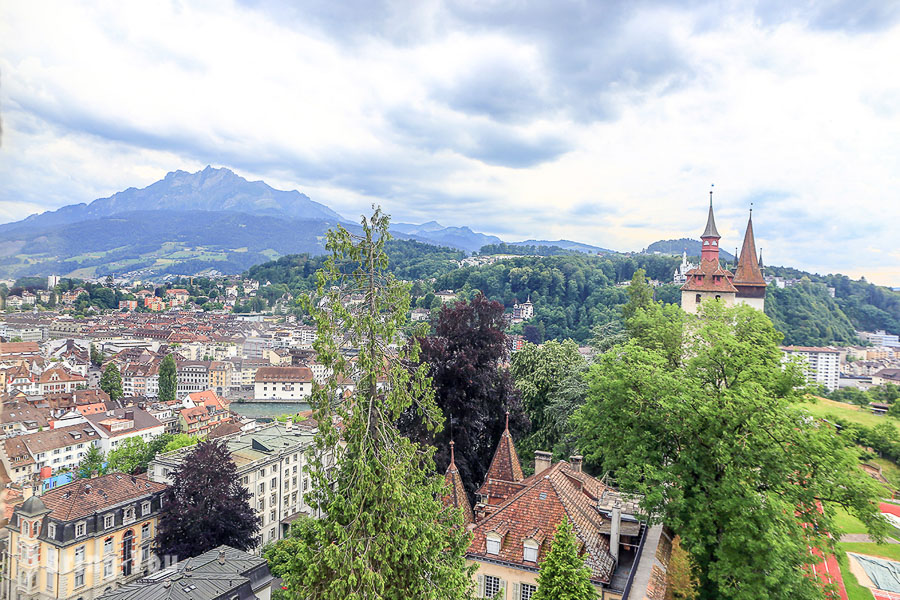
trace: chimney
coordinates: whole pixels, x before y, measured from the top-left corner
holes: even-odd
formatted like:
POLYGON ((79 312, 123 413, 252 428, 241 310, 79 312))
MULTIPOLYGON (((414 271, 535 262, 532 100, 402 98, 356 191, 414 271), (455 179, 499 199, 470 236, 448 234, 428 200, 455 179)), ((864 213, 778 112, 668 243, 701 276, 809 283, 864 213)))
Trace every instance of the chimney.
POLYGON ((534 454, 534 473, 538 474, 550 468, 552 463, 552 454, 549 452, 536 450, 534 454))
POLYGON ((571 455, 569 461, 572 469, 577 472, 581 472, 582 468, 583 456, 579 455, 571 455))
POLYGON ((134 418, 134 411, 132 410, 126 410, 124 414, 124 418, 127 420, 133 420, 134 418))
POLYGON ((34 489, 32 485, 28 484, 23 486, 23 500, 27 500, 34 495, 34 489))
POLYGON ((617 564, 619 559, 620 527, 621 523, 621 503, 617 498, 613 506, 611 515, 610 552, 617 564))
POLYGON ((225 564, 225 560, 226 554, 224 549, 220 549, 218 555, 218 561, 220 565, 224 565, 225 564))

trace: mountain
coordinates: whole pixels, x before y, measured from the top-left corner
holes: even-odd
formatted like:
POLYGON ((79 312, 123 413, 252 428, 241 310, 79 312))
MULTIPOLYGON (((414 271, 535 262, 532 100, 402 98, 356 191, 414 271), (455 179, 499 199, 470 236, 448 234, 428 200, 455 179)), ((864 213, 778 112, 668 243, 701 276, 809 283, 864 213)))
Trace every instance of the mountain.
MULTIPOLYGON (((699 257, 701 253, 702 245, 700 241, 687 238, 672 240, 663 240, 657 241, 649 245, 642 253, 647 254, 657 254, 680 255, 686 250, 688 257, 699 257)), ((720 255, 727 263, 735 259, 734 254, 728 252, 721 248, 719 249, 720 255)))
POLYGON ((404 234, 415 240, 451 247, 471 252, 477 252, 482 246, 501 242, 500 238, 472 231, 469 227, 445 227, 435 221, 431 221, 420 225, 401 223, 391 224, 391 231, 404 234))
POLYGON ((277 190, 261 181, 250 182, 228 169, 207 167, 201 171, 190 173, 179 170, 168 173, 165 178, 141 189, 131 188, 92 202, 65 206, 57 210, 32 215, 21 221, 0 225, 0 234, 14 231, 35 230, 108 217, 127 212, 154 210, 183 211, 224 211, 260 215, 287 217, 293 219, 339 222, 346 221, 339 214, 299 192, 277 190))
POLYGON ((509 245, 557 247, 567 250, 571 250, 588 254, 607 253, 616 252, 614 251, 583 243, 566 240, 558 240, 554 241, 542 240, 531 240, 515 242, 509 242, 509 245))

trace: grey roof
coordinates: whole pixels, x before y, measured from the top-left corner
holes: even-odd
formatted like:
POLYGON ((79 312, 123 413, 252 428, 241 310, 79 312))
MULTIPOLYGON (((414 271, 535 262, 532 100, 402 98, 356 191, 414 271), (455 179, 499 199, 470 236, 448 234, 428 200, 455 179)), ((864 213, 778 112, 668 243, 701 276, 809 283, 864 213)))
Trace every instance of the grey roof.
POLYGON ((701 238, 708 237, 714 237, 719 238, 721 237, 718 232, 715 223, 712 202, 712 195, 710 195, 710 203, 708 216, 708 220, 704 231, 701 238))
POLYGON ((116 590, 101 595, 100 600, 211 600, 245 588, 250 595, 241 594, 240 597, 253 597, 252 592, 270 583, 272 579, 264 558, 251 555, 238 549, 223 545, 198 556, 181 561, 116 590), (220 562, 220 552, 223 556, 220 562))
POLYGON ((38 496, 30 496, 16 511, 16 513, 22 516, 34 517, 46 514, 52 511, 50 510, 38 496))

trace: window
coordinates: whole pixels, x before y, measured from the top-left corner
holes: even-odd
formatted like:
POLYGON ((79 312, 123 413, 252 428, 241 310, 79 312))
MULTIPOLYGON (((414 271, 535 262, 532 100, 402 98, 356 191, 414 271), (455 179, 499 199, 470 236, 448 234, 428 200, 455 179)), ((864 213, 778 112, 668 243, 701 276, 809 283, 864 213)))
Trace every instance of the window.
POLYGON ((103 578, 110 578, 113 574, 113 559, 108 559, 104 562, 103 573, 103 578))
MULTIPOLYGON (((272 465, 271 472, 273 474, 277 473, 278 467, 277 465, 272 465)), ((273 485, 274 487, 274 482, 273 485)))
POLYGON ((144 523, 141 528, 141 535, 142 539, 147 539, 150 535, 150 524, 148 523, 144 523))
POLYGON ((303 490, 305 493, 308 489, 309 485, 309 478, 304 478, 303 483, 303 490))
POLYGON ((484 593, 483 597, 488 598, 492 598, 502 590, 502 580, 496 576, 485 575, 484 580, 484 593))
POLYGON ((276 520, 276 512, 274 509, 270 511, 270 521, 273 522, 276 520))
POLYGON ((698 303, 702 302, 701 301, 701 294, 696 294, 695 302, 698 303))
POLYGON ((48 537, 55 539, 56 535, 56 524, 52 522, 48 524, 48 537))
POLYGON ((84 562, 85 552, 85 547, 86 546, 82 545, 75 548, 74 557, 75 563, 80 564, 84 562))
POLYGON ((523 556, 523 561, 537 562, 538 554, 538 544, 533 540, 529 539, 524 541, 523 556))
POLYGON ((125 508, 124 515, 124 522, 127 523, 132 522, 135 518, 135 510, 133 507, 125 508))
POLYGON ((265 490, 265 483, 263 482, 258 485, 258 493, 260 494, 264 494, 265 490))
POLYGON ((537 590, 537 588, 534 584, 522 583, 520 590, 520 600, 531 600, 537 590))
POLYGON ((50 572, 46 572, 46 587, 47 591, 53 591, 54 587, 55 579, 55 575, 50 572))
POLYGON ((105 556, 113 552, 113 537, 109 537, 104 540, 104 547, 103 551, 105 556))
POLYGON ((501 541, 500 537, 495 534, 488 534, 487 539, 487 553, 495 555, 499 554, 501 546, 501 541))
POLYGON ((105 529, 109 529, 113 528, 114 524, 114 516, 113 514, 109 514, 104 516, 104 527, 105 529))
POLYGON ((148 501, 146 501, 141 504, 141 516, 146 515, 150 513, 151 507, 151 503, 148 501))
POLYGON ((150 552, 150 546, 146 546, 142 548, 142 553, 141 558, 142 562, 146 562, 149 560, 150 552))
POLYGON ((277 478, 272 478, 270 484, 270 489, 275 490, 276 490, 278 486, 277 482, 277 478))
POLYGON ((86 524, 83 522, 81 522, 76 524, 75 529, 75 536, 78 537, 84 536, 86 531, 86 524))
POLYGON ((85 572, 84 569, 80 569, 75 572, 75 581, 74 586, 76 589, 84 586, 84 576, 85 572))

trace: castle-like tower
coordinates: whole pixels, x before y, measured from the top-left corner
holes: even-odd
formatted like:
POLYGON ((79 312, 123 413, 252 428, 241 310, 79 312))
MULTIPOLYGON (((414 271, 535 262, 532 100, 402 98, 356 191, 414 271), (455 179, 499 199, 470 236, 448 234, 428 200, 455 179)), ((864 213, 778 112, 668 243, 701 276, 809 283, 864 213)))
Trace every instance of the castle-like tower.
POLYGON ((702 236, 701 260, 699 266, 687 272, 687 282, 682 287, 682 309, 691 314, 696 314, 701 303, 706 300, 715 300, 723 302, 728 307, 735 303, 738 291, 733 284, 734 275, 720 265, 719 256, 719 242, 721 238, 717 230, 715 223, 712 200, 712 191, 710 191, 710 203, 707 224, 702 236))
POLYGON ((751 209, 742 247, 735 272, 733 284, 737 290, 736 302, 749 305, 763 312, 767 286, 761 268, 761 258, 757 259, 752 219, 752 209, 751 209))

